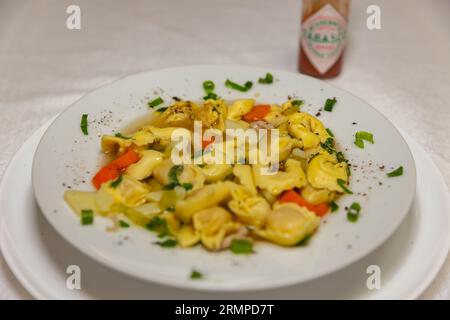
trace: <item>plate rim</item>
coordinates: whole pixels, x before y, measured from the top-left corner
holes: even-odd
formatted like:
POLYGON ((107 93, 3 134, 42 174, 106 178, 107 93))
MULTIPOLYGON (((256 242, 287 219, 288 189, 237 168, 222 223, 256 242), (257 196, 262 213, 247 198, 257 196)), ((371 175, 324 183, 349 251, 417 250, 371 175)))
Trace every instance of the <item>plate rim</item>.
POLYGON ((389 239, 395 232, 405 219, 412 205, 416 191, 417 177, 417 171, 414 159, 410 148, 401 133, 393 123, 382 113, 363 99, 346 90, 327 82, 305 75, 289 71, 251 66, 228 64, 206 64, 204 65, 190 65, 148 70, 124 76, 94 89, 88 92, 75 101, 58 114, 43 134, 38 144, 32 160, 32 186, 36 201, 43 214, 52 227, 66 240, 73 246, 93 259, 114 270, 145 281, 150 281, 164 285, 188 289, 201 290, 207 290, 213 292, 220 292, 235 291, 235 288, 225 283, 216 283, 212 287, 210 282, 197 283, 164 277, 152 276, 147 273, 145 274, 135 269, 131 270, 125 265, 118 265, 114 263, 109 259, 97 254, 90 246, 84 246, 78 241, 72 237, 62 232, 53 220, 49 218, 50 213, 42 210, 42 206, 37 195, 37 191, 35 175, 37 171, 35 168, 36 164, 36 156, 41 145, 48 131, 55 122, 64 114, 75 108, 78 102, 96 93, 96 92, 123 80, 155 72, 169 72, 175 70, 203 68, 221 68, 226 67, 251 70, 263 72, 270 72, 274 74, 281 73, 294 76, 315 82, 320 88, 320 85, 331 87, 348 95, 360 102, 380 116, 395 130, 407 149, 407 156, 410 158, 413 169, 411 173, 415 182, 410 196, 408 200, 408 206, 403 210, 403 214, 397 225, 381 236, 378 241, 374 241, 368 245, 366 250, 354 255, 353 258, 341 263, 335 263, 333 267, 328 268, 315 273, 307 278, 297 277, 286 277, 258 283, 240 284, 238 291, 246 291, 267 289, 281 287, 313 280, 324 276, 345 268, 373 252, 389 239))

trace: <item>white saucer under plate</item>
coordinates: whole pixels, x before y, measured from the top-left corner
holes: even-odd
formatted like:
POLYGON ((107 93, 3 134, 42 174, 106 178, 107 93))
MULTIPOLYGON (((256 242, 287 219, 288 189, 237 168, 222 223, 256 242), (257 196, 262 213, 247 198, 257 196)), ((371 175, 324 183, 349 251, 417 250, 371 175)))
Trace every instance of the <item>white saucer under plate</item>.
POLYGON ((112 270, 92 260, 67 243, 48 223, 38 208, 34 198, 31 183, 31 169, 33 156, 39 141, 50 122, 38 130, 21 148, 12 160, 5 174, 0 188, 1 246, 2 252, 12 271, 26 289, 35 297, 41 299, 223 299, 307 299, 311 298, 330 299, 416 299, 431 282, 444 262, 450 246, 450 197, 445 183, 437 167, 423 149, 407 135, 403 134, 413 154, 417 168, 417 186, 415 200, 407 217, 392 237, 373 253, 343 270, 315 280, 293 286, 269 290, 218 293, 168 287, 136 279, 112 270), (69 265, 78 265, 81 271, 81 290, 71 290, 65 285, 69 276, 66 272, 69 265), (368 269, 372 265, 379 266, 381 271, 381 289, 372 290, 367 289, 368 269))

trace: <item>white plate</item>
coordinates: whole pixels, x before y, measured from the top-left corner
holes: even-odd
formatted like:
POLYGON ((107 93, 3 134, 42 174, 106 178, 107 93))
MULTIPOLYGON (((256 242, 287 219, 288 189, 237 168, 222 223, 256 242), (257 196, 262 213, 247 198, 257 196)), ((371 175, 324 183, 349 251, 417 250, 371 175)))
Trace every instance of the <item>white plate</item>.
POLYGON ((221 66, 194 66, 147 72, 128 77, 90 93, 63 112, 46 131, 35 154, 33 166, 33 184, 37 202, 51 225, 67 240, 84 253, 110 267, 139 278, 169 285, 209 290, 249 290, 289 285, 313 279, 335 271, 356 261, 377 248, 394 232, 406 215, 413 198, 416 180, 414 162, 407 145, 401 136, 388 120, 365 102, 344 91, 318 80, 292 73, 245 67, 221 66), (306 101, 305 110, 315 114, 327 98, 336 97, 338 101, 333 112, 322 112, 321 120, 332 130, 351 163, 358 166, 352 173, 351 187, 356 194, 343 198, 339 203, 342 209, 337 213, 326 217, 318 232, 307 247, 283 248, 265 243, 258 243, 255 249, 257 253, 249 256, 235 256, 230 252, 210 253, 200 247, 189 249, 163 249, 150 243, 155 241, 154 235, 141 228, 132 228, 115 233, 104 232, 110 220, 97 218, 94 226, 82 227, 78 217, 71 212, 62 197, 67 184, 76 189, 91 190, 90 179, 99 166, 99 136, 113 131, 148 113, 147 102, 159 95, 167 102, 174 96, 198 101, 204 94, 201 83, 205 80, 214 80, 219 96, 228 100, 256 95, 259 102, 284 102, 288 96, 298 96, 306 101), (266 72, 272 72, 277 80, 271 85, 255 85, 251 91, 244 93, 228 90, 222 85, 228 77, 240 83, 263 76, 266 72), (376 143, 362 150, 354 146, 354 133, 361 130, 373 132, 376 143), (344 208, 354 201, 358 201, 362 207, 362 214, 357 224, 347 221, 344 208), (83 113, 88 113, 91 120, 89 136, 83 136, 80 129, 80 118, 83 113), (403 177, 387 178, 386 172, 401 165, 405 168, 403 177), (206 277, 201 281, 193 281, 188 277, 193 268, 202 270, 206 277), (386 166, 384 171, 379 170, 379 166, 386 166))
POLYGON ((49 123, 35 133, 16 154, 6 172, 0 188, 0 204, 1 220, 0 239, 1 249, 8 264, 21 283, 34 297, 42 299, 109 299, 262 299, 304 299, 309 298, 332 299, 407 299, 416 298, 431 282, 445 260, 450 244, 450 200, 446 185, 438 170, 428 155, 410 138, 406 138, 416 161, 418 175, 417 196, 407 217, 393 236, 377 250, 363 259, 340 271, 313 281, 280 289, 241 293, 217 293, 177 289, 140 281, 109 269, 82 254, 68 243, 51 227, 37 207, 31 187, 31 160, 39 140, 49 123), (67 290, 66 281, 68 276, 65 272, 69 265, 78 265, 81 269, 81 290, 67 290), (371 290, 366 287, 367 267, 374 264, 381 267, 381 290, 371 290))

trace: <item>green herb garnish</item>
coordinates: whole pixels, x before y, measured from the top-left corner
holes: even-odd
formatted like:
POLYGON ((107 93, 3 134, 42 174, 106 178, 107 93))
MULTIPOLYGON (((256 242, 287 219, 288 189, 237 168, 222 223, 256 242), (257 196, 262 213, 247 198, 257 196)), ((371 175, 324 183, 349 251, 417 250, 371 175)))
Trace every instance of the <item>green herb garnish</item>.
POLYGON ((123 228, 129 228, 130 226, 127 222, 123 220, 119 220, 119 226, 123 228))
POLYGON ((339 210, 339 206, 335 203, 337 202, 332 201, 330 204, 331 210, 331 212, 337 212, 335 211, 339 210))
POLYGON ((156 113, 157 112, 161 113, 167 110, 169 108, 167 107, 163 107, 156 109, 156 113))
POLYGON ((149 102, 148 101, 148 106, 151 108, 153 108, 163 103, 165 101, 160 97, 159 97, 155 99, 149 102))
POLYGON ((299 107, 304 103, 303 100, 295 99, 297 100, 292 100, 291 103, 293 106, 297 106, 299 107))
POLYGON ((339 163, 342 162, 346 162, 347 160, 345 158, 343 153, 341 152, 337 152, 336 154, 336 158, 339 163))
POLYGON ((199 279, 203 278, 203 274, 196 270, 192 270, 191 275, 190 273, 190 278, 193 279, 199 279))
POLYGON ((333 108, 337 101, 335 97, 331 99, 327 99, 324 106, 324 110, 330 112, 332 112, 333 108))
POLYGON ((209 80, 203 82, 203 88, 206 93, 206 96, 203 97, 204 100, 213 99, 213 100, 217 100, 218 97, 216 93, 213 92, 215 88, 215 85, 213 81, 209 80))
POLYGON ((332 131, 330 130, 332 129, 326 128, 326 130, 330 137, 334 137, 334 135, 332 131))
POLYGON ((393 177, 402 176, 403 174, 403 166, 401 166, 399 167, 393 171, 388 173, 387 174, 388 177, 393 177))
POLYGON ((84 135, 88 135, 88 114, 83 114, 81 118, 80 126, 81 130, 82 131, 84 135))
POLYGON ((253 84, 251 81, 248 81, 243 85, 238 84, 228 79, 227 79, 225 83, 225 86, 232 89, 243 92, 247 92, 248 91, 252 88, 253 84))
POLYGON ((89 225, 93 224, 94 218, 94 214, 92 210, 90 209, 83 209, 81 212, 81 224, 84 225, 89 225))
POLYGON ((333 154, 335 152, 334 147, 334 142, 333 138, 329 137, 329 139, 328 137, 324 143, 321 143, 321 147, 326 150, 329 154, 333 154))
POLYGON ((169 181, 169 183, 164 186, 164 189, 169 190, 173 190, 175 187, 180 186, 184 188, 186 190, 191 190, 194 186, 190 183, 180 183, 178 176, 181 175, 184 169, 183 165, 174 165, 169 171, 168 175, 169 181))
POLYGON ((235 254, 249 254, 253 252, 253 244, 251 241, 244 239, 233 239, 230 247, 231 251, 235 254))
POLYGON ((341 179, 337 179, 337 184, 342 188, 345 193, 349 194, 353 194, 353 192, 346 187, 346 183, 345 181, 341 179))
POLYGON ((352 222, 356 222, 358 220, 361 208, 360 204, 356 202, 353 202, 349 208, 347 212, 347 217, 348 221, 352 222))
POLYGON ((162 238, 170 235, 170 233, 166 220, 158 216, 153 218, 146 224, 146 228, 149 230, 157 233, 159 238, 162 238))
POLYGON ((355 135, 355 140, 354 144, 360 148, 364 148, 364 141, 367 141, 373 144, 374 144, 373 134, 368 132, 362 131, 358 131, 355 135))
POLYGON ((117 179, 112 182, 111 182, 110 186, 115 189, 116 188, 117 188, 122 181, 123 178, 121 174, 117 179))
POLYGON ((164 248, 172 248, 176 246, 177 245, 177 241, 173 239, 166 239, 166 240, 157 242, 155 243, 164 248))
POLYGON ((301 240, 297 245, 298 246, 307 246, 310 242, 312 238, 312 234, 310 234, 308 235, 301 240))
POLYGON ((119 132, 115 134, 115 138, 116 137, 128 140, 129 139, 131 139, 131 137, 127 137, 122 134, 122 133, 119 132))
POLYGON ((259 78, 258 81, 259 83, 264 84, 272 84, 273 82, 273 75, 269 73, 266 73, 265 77, 263 78, 259 78))

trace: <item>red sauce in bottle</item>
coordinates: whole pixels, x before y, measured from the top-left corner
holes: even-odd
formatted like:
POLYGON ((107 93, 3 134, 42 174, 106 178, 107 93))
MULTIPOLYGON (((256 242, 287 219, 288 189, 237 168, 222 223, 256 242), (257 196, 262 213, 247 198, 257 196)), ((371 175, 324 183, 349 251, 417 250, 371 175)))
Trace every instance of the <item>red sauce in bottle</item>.
POLYGON ((331 78, 337 76, 341 71, 346 41, 348 13, 349 14, 350 0, 303 0, 302 17, 301 36, 299 52, 299 72, 319 78, 331 78))

